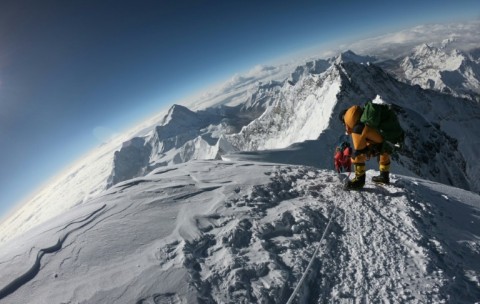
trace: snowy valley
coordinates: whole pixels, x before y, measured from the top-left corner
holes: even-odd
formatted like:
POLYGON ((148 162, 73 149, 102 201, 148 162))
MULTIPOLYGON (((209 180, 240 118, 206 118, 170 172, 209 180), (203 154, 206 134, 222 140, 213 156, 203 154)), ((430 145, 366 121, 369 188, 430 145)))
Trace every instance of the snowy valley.
MULTIPOLYGON (((480 138, 476 129, 480 122, 480 61, 478 50, 466 51, 443 49, 424 44, 416 47, 408 55, 382 60, 348 51, 331 58, 312 60, 285 72, 285 68, 266 67, 256 70, 256 76, 236 78, 219 91, 188 104, 176 105, 129 133, 97 149, 66 172, 0 224, 0 303, 287 303, 317 248, 319 252, 306 279, 293 299, 295 303, 355 302, 422 303, 474 303, 480 301, 480 164, 476 161, 480 138), (347 192, 342 190, 342 182, 348 176, 333 172, 333 152, 344 130, 337 117, 341 110, 355 104, 363 105, 368 99, 398 105, 400 122, 406 133, 405 147, 393 156, 391 186, 375 186, 368 180, 365 191, 347 192)), ((374 159, 367 164, 369 177, 378 169, 374 159)))

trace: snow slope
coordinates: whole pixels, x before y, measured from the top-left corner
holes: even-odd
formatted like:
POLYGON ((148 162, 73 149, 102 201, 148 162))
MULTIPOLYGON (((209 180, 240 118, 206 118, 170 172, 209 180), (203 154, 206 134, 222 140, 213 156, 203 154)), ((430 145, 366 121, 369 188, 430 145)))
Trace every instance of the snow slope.
MULTIPOLYGON (((345 108, 381 96, 382 100, 402 106, 401 122, 407 132, 406 147, 394 160, 398 165, 394 171, 411 176, 417 176, 478 192, 480 188, 480 164, 476 161, 479 139, 475 128, 480 122, 480 110, 478 103, 454 97, 431 90, 424 90, 397 80, 378 66, 370 63, 373 57, 363 56, 348 51, 328 60, 314 60, 292 69, 289 76, 285 76, 285 68, 261 67, 247 76, 238 76, 215 93, 203 95, 191 105, 196 111, 180 105, 176 105, 124 135, 94 151, 42 190, 0 225, 0 244, 5 241, 64 211, 97 195, 102 191, 120 182, 146 175, 156 168, 201 159, 220 159, 239 151, 251 151, 291 148, 306 141, 319 140, 321 150, 309 151, 321 160, 313 161, 321 168, 331 168, 331 156, 343 129, 337 118, 339 111, 345 108), (283 81, 273 80, 284 76, 283 81), (263 84, 259 80, 269 80, 263 84)), ((290 163, 301 164, 303 159, 293 160, 295 154, 289 154, 290 163)), ((478 57, 472 56, 472 60, 478 61, 478 57)))
POLYGON ((473 303, 480 299, 480 195, 428 181, 395 175, 391 186, 375 186, 368 182, 364 191, 347 193, 341 189, 343 177, 331 171, 305 167, 250 162, 194 161, 154 170, 146 176, 119 183, 100 195, 39 226, 34 230, 5 244, 0 252, 0 303, 283 303, 287 301, 309 262, 316 247, 320 245, 320 251, 306 280, 295 300, 301 303, 352 302, 429 303, 473 303), (332 223, 323 243, 318 243, 330 219, 332 223))
MULTIPOLYGON (((324 147, 319 151, 310 151, 322 161, 315 161, 319 168, 331 168, 331 155, 343 128, 336 117, 341 109, 381 96, 387 103, 397 103, 405 109, 400 118, 407 133, 407 147, 394 162, 401 165, 394 171, 411 176, 417 176, 478 192, 480 188, 480 168, 475 147, 479 141, 475 128, 479 124, 480 110, 478 103, 427 90, 398 81, 378 66, 370 63, 373 57, 361 56, 349 51, 327 60, 315 60, 291 69, 289 76, 285 76, 286 67, 260 67, 246 76, 238 76, 214 94, 205 94, 192 104, 192 108, 202 110, 193 111, 184 106, 176 105, 126 134, 94 151, 63 174, 23 205, 0 225, 0 243, 24 232, 42 222, 94 197, 104 190, 120 182, 145 175, 157 168, 198 159, 220 159, 230 153, 283 148, 318 139, 324 147), (285 77, 279 82, 277 77, 285 77)), ((429 62, 436 58, 428 59, 431 52, 425 52, 424 61, 429 62)), ((289 164, 298 164, 293 155, 289 160, 289 164)), ((478 56, 472 54, 471 59, 478 61, 478 56)))
POLYGON ((73 206, 81 204, 105 190, 108 185, 108 179, 112 172, 112 167, 115 151, 121 148, 122 144, 138 134, 144 134, 152 129, 166 114, 166 112, 161 112, 140 123, 131 129, 122 134, 118 135, 110 141, 92 150, 86 155, 47 182, 40 189, 24 202, 17 207, 10 215, 0 222, 0 244, 13 237, 23 233, 43 222, 51 218, 61 214, 73 206))

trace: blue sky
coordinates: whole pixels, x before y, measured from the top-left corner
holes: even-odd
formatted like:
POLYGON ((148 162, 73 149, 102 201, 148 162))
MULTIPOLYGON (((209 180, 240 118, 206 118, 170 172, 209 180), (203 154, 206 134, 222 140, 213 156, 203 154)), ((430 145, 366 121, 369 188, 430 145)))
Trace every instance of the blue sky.
POLYGON ((120 132, 138 121, 195 92, 254 66, 312 46, 343 38, 363 37, 424 23, 458 21, 478 18, 480 14, 480 1, 282 1, 205 1, 201 0, 189 1, 104 1, 96 0, 48 1, 2 0, 0 7, 0 216, 50 178, 101 142, 94 131, 100 129, 120 132))

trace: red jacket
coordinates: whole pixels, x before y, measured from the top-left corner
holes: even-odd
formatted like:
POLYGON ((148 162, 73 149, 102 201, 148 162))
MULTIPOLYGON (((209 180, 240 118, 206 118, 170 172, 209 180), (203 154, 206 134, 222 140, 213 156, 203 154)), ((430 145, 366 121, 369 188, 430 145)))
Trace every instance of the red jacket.
POLYGON ((337 148, 337 149, 334 156, 334 162, 336 171, 340 173, 340 172, 344 171, 351 172, 351 154, 352 150, 351 147, 346 147, 342 152, 340 148, 337 148))

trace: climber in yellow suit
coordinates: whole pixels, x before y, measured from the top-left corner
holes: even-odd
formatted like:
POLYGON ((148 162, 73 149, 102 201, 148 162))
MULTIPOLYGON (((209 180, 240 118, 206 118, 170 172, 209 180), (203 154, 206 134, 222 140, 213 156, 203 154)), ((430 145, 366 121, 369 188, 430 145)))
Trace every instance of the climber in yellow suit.
POLYGON ((352 162, 354 166, 355 176, 352 180, 348 181, 346 185, 346 189, 359 189, 363 187, 365 183, 365 164, 367 159, 371 156, 379 156, 379 163, 380 175, 372 177, 372 182, 389 184, 390 158, 390 154, 386 151, 382 151, 382 147, 384 140, 381 134, 375 129, 359 121, 361 116, 362 116, 363 110, 360 106, 353 106, 340 113, 340 119, 345 126, 347 134, 351 135, 353 145, 355 150, 352 157, 352 162))

